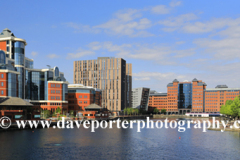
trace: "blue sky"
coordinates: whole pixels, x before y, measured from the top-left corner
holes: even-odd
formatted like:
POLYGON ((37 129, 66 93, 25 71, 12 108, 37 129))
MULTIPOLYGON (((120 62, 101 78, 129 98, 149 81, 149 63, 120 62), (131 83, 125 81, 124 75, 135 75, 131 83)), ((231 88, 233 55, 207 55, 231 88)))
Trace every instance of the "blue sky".
POLYGON ((186 0, 179 1, 155 0, 150 1, 140 0, 125 1, 121 0, 107 0, 101 1, 97 0, 79 1, 13 1, 10 0, 6 1, 1 1, 1 18, 0 29, 9 28, 17 37, 25 39, 28 44, 26 47, 26 56, 34 60, 34 68, 47 68, 46 65, 57 66, 65 73, 65 76, 71 84, 73 81, 73 61, 95 59, 102 56, 120 57, 133 64, 133 87, 149 87, 160 92, 165 92, 167 83, 176 78, 182 81, 187 80, 191 81, 194 78, 200 79, 206 82, 209 88, 213 88, 218 84, 226 84, 230 87, 240 87, 240 78, 238 70, 240 66, 240 17, 239 8, 240 2, 236 0, 221 1, 215 0, 208 1, 204 0, 200 1, 186 0))

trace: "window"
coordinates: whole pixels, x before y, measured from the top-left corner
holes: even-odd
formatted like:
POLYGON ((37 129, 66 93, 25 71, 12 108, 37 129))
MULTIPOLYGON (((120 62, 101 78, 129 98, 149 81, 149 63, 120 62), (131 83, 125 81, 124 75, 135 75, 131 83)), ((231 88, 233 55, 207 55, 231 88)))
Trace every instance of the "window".
POLYGON ((60 100, 60 98, 61 97, 57 96, 56 99, 60 100))
POLYGON ((51 90, 51 93, 55 93, 55 90, 51 90))
POLYGON ((82 98, 82 96, 79 96, 79 98, 82 98))
POLYGON ((51 96, 51 99, 55 99, 55 97, 53 96, 51 96))
POLYGON ((2 96, 4 93, 3 89, 1 92, 2 96))
POLYGON ((51 84, 51 87, 55 87, 55 84, 51 84))
POLYGON ((5 75, 1 74, 1 78, 4 78, 4 76, 5 75))
POLYGON ((82 101, 79 101, 79 103, 82 103, 82 101))
POLYGON ((9 44, 9 40, 7 40, 7 44, 9 44))
POLYGON ((84 98, 87 98, 87 96, 84 96, 84 98))
POLYGON ((3 84, 5 83, 1 82, 1 86, 5 85, 3 84))

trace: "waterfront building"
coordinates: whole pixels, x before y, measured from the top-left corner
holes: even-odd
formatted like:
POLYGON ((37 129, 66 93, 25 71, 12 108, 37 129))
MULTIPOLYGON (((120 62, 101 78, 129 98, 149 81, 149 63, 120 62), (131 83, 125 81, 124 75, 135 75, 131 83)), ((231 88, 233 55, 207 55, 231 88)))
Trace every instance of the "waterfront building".
POLYGON ((162 109, 166 109, 167 107, 167 93, 159 93, 154 90, 152 90, 151 92, 150 90, 149 101, 149 109, 147 109, 151 112, 155 109, 153 108, 157 108, 159 111, 160 113, 162 109))
POLYGON ((40 118, 40 114, 39 109, 34 107, 33 104, 30 103, 20 98, 16 97, 0 97, 0 118, 4 116, 10 118, 12 123, 16 122, 16 120, 28 120, 26 119, 39 120, 40 118), (33 109, 28 109, 28 107, 30 107, 33 109))
POLYGON ((131 107, 131 101, 132 79, 132 64, 127 64, 125 60, 121 58, 103 57, 99 57, 95 60, 83 60, 74 62, 74 84, 82 84, 86 86, 92 86, 93 88, 97 88, 101 89, 102 93, 102 107, 107 109, 113 112, 118 112, 122 110, 127 107, 131 107))
POLYGON ((240 88, 228 88, 228 86, 226 85, 218 85, 214 88, 205 89, 204 93, 205 99, 205 112, 208 113, 216 113, 220 112, 220 108, 224 103, 225 105, 226 100, 234 100, 234 98, 240 95, 240 88))
POLYGON ((105 109, 107 108, 103 108, 98 105, 94 103, 92 104, 91 104, 84 108, 86 109, 84 111, 80 111, 79 110, 78 115, 81 115, 87 119, 92 120, 96 120, 94 119, 101 120, 108 119, 111 114, 110 112, 105 109))
POLYGON ((167 112, 175 114, 178 113, 178 87, 179 81, 176 79, 174 79, 173 82, 168 84, 167 87, 167 104, 168 104, 166 109, 167 111, 167 112))
POLYGON ((149 100, 150 88, 146 88, 142 87, 140 88, 136 88, 132 89, 132 108, 139 108, 137 109, 148 111, 148 104, 149 100))
POLYGON ((204 107, 205 103, 204 98, 204 92, 206 88, 207 84, 201 80, 197 80, 195 77, 192 81, 192 112, 204 112, 204 107))
POLYGON ((205 103, 204 98, 204 92, 206 89, 207 84, 201 80, 198 80, 195 78, 190 82, 186 80, 182 82, 180 82, 176 79, 172 80, 174 81, 170 83, 167 86, 167 93, 158 93, 155 91, 151 92, 150 96, 149 105, 153 111, 154 107, 160 110, 162 109, 166 109, 168 114, 184 114, 187 112, 192 112, 190 111, 197 112, 204 112, 204 107, 205 103))
POLYGON ((179 110, 184 109, 191 109, 192 107, 192 83, 186 80, 187 81, 182 82, 178 84, 178 108, 179 110))
POLYGON ((18 97, 24 99, 26 99, 35 106, 43 109, 47 109, 53 112, 56 108, 60 107, 64 112, 67 112, 68 105, 67 104, 67 85, 68 83, 64 77, 64 73, 60 72, 58 67, 51 68, 50 65, 48 69, 34 69, 33 64, 33 60, 26 57, 25 54, 25 47, 27 44, 25 40, 17 37, 7 28, 0 33, 0 85, 0 98, 13 97, 18 97))
POLYGON ((101 91, 102 90, 91 87, 82 85, 83 84, 68 84, 68 109, 71 113, 72 110, 74 113, 74 115, 80 111, 85 111, 85 108, 91 104, 96 104, 101 107, 101 91))

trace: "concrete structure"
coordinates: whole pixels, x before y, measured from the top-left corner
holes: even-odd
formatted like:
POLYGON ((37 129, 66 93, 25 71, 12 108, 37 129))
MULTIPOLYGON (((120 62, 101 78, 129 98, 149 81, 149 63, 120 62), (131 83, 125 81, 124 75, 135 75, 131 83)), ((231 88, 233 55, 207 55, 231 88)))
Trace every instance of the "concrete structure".
POLYGON ((149 96, 150 92, 150 88, 146 88, 142 87, 140 88, 136 88, 132 89, 132 108, 136 108, 147 111, 148 109, 149 96))
POLYGON ((113 112, 117 112, 122 110, 127 107, 131 107, 131 101, 132 79, 132 64, 127 64, 125 60, 121 58, 103 57, 99 57, 95 60, 83 60, 74 62, 74 84, 82 84, 86 86, 91 86, 94 88, 98 88, 102 90, 102 107, 108 109, 113 112))
POLYGON ((102 90, 91 87, 82 85, 83 84, 69 84, 68 87, 68 110, 70 111, 74 111, 74 116, 77 112, 81 111, 85 111, 85 108, 90 105, 92 104, 96 104, 100 106, 101 108, 101 91, 102 90))
POLYGON ((6 28, 0 34, 0 93, 0 97, 18 97, 24 99, 26 99, 35 106, 50 110, 53 112, 58 106, 65 112, 67 112, 68 105, 67 104, 67 85, 68 83, 64 77, 64 73, 60 72, 58 67, 51 68, 50 65, 48 69, 33 69, 33 60, 26 57, 25 54, 25 47, 27 44, 25 40, 20 38, 15 37, 15 36, 10 30, 6 28))

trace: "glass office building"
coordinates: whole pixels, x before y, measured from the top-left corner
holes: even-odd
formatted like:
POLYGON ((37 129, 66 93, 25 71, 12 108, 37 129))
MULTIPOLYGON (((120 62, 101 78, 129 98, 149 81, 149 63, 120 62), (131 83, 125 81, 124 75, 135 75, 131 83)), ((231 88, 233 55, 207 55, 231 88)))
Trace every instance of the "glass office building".
MULTIPOLYGON (((66 82, 64 75, 59 69, 58 67, 51 68, 50 65, 48 69, 34 69, 33 64, 33 60, 26 57, 25 54, 25 47, 27 44, 25 40, 20 38, 15 37, 13 33, 9 29, 5 28, 0 35, 0 70, 4 70, 7 74, 7 85, 5 88, 7 88, 8 95, 3 95, 6 96, 19 97, 19 98, 37 101, 45 100, 49 100, 48 93, 49 88, 48 87, 49 82, 53 83, 52 81, 60 82, 58 81, 66 82)), ((66 99, 68 91, 67 90, 67 84, 63 83, 58 83, 62 85, 62 92, 62 99, 66 99)))
POLYGON ((178 108, 181 109, 191 109, 192 107, 192 83, 181 83, 179 84, 178 85, 178 108))

